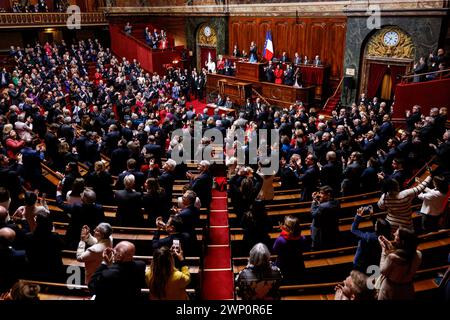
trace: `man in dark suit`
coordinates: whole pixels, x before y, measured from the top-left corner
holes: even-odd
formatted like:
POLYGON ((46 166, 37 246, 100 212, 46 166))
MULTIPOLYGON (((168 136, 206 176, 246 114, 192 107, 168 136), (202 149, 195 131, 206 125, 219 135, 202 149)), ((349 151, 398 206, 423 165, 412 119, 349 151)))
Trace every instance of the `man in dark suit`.
POLYGON ((143 147, 142 152, 143 154, 147 154, 151 156, 154 160, 156 164, 161 165, 161 160, 162 150, 161 145, 160 145, 156 143, 156 139, 154 135, 150 135, 148 139, 148 143, 143 147))
POLYGON ((192 173, 189 172, 185 175, 191 180, 190 184, 191 188, 197 195, 201 201, 202 207, 209 208, 211 202, 212 196, 212 177, 209 170, 210 164, 207 160, 201 160, 198 166, 200 173, 196 178, 192 173))
POLYGON ((157 230, 154 234, 152 242, 152 248, 156 249, 160 248, 164 246, 171 248, 173 244, 173 240, 179 240, 183 251, 187 253, 191 250, 189 243, 190 239, 190 235, 187 233, 182 231, 183 229, 183 221, 180 215, 172 215, 165 225, 159 217, 156 222, 157 230), (160 237, 161 231, 165 231, 169 235, 162 239, 160 237))
POLYGON ((56 201, 57 206, 64 210, 65 215, 71 216, 67 232, 65 237, 66 245, 71 248, 76 248, 79 242, 81 230, 84 225, 88 225, 91 230, 94 230, 98 224, 105 221, 104 208, 100 205, 95 203, 96 195, 94 191, 90 189, 85 189, 81 195, 81 204, 73 204, 73 205, 64 203, 64 198, 62 192, 62 185, 61 183, 57 186, 56 201))
POLYGON ((333 190, 328 185, 320 188, 319 193, 314 193, 311 207, 312 221, 311 228, 312 250, 320 250, 335 247, 338 245, 339 229, 339 211, 340 207, 339 202, 333 199, 331 195, 333 190))
POLYGON ((393 170, 392 174, 389 175, 383 172, 384 173, 379 174, 380 179, 385 179, 385 180, 389 179, 396 180, 398 183, 401 189, 403 189, 407 177, 405 171, 403 167, 403 163, 404 163, 403 159, 397 158, 395 158, 392 162, 392 166, 393 170))
POLYGON ((118 177, 118 179, 115 186, 115 189, 122 189, 125 187, 124 184, 124 178, 129 175, 131 174, 133 175, 135 179, 135 183, 134 187, 136 191, 141 192, 145 182, 146 177, 145 177, 144 173, 143 173, 136 169, 137 164, 136 160, 132 158, 131 158, 127 160, 127 170, 121 173, 118 177))
POLYGON ((158 178, 158 181, 160 185, 165 191, 168 199, 171 200, 172 198, 174 179, 175 181, 175 170, 177 165, 175 161, 172 159, 168 159, 164 164, 158 178))
POLYGON ((343 174, 344 179, 342 183, 342 188, 343 196, 346 196, 358 193, 360 186, 360 179, 363 169, 361 165, 361 153, 357 152, 352 152, 348 160, 347 166, 344 171, 343 174))
POLYGON ((14 242, 16 235, 15 231, 8 227, 4 227, 0 229, 0 277, 0 294, 8 291, 14 284, 19 279, 23 278, 26 274, 28 265, 27 262, 25 251, 19 250, 15 250, 12 246, 14 242))
POLYGON ((391 136, 392 138, 395 134, 395 130, 388 114, 383 115, 383 122, 378 131, 376 135, 375 139, 379 146, 380 145, 384 145, 391 136))
POLYGON ((117 148, 112 152, 111 156, 110 169, 110 173, 113 175, 118 175, 127 168, 127 160, 131 157, 131 153, 127 146, 127 142, 125 139, 121 139, 118 143, 118 148, 117 148))
POLYGON ((285 71, 284 84, 287 85, 294 85, 294 68, 293 70, 292 65, 287 65, 287 67, 285 71))
POLYGON ((39 150, 35 150, 32 148, 33 144, 31 140, 26 140, 25 147, 21 150, 23 167, 24 171, 23 176, 26 181, 30 182, 33 189, 40 189, 41 175, 41 165, 40 167, 41 160, 45 156, 38 145, 39 150))
POLYGON ((275 79, 274 71, 274 67, 273 66, 272 61, 269 61, 269 62, 268 66, 264 67, 265 77, 266 75, 266 81, 269 82, 273 83, 275 79))
POLYGON ((360 179, 361 193, 366 193, 374 191, 379 190, 379 180, 377 174, 379 170, 379 163, 377 159, 375 158, 370 158, 367 163, 367 166, 362 173, 360 179))
POLYGON ((216 105, 219 106, 223 106, 225 105, 225 101, 219 93, 217 98, 216 105))
POLYGON ((299 172, 297 170, 296 175, 299 181, 302 185, 301 189, 302 188, 300 201, 312 201, 312 194, 317 188, 319 184, 320 175, 319 170, 317 166, 317 159, 314 155, 310 154, 305 158, 305 165, 301 168, 299 172))
POLYGON ((115 198, 117 205, 117 211, 116 215, 117 225, 126 226, 142 226, 144 221, 142 211, 142 197, 141 193, 134 190, 135 182, 135 178, 133 174, 129 174, 123 178, 125 189, 121 190, 115 191, 115 198))
POLYGON ((418 105, 414 105, 412 108, 412 112, 409 110, 406 111, 406 119, 407 129, 410 133, 411 132, 415 129, 416 122, 417 123, 421 121, 422 112, 421 114, 421 107, 418 105))
POLYGON ((110 157, 114 149, 116 148, 121 137, 121 135, 117 125, 113 124, 111 124, 108 129, 108 132, 103 138, 102 148, 106 154, 110 157))
MULTIPOLYGON (((200 213, 199 209, 195 206, 195 202, 198 195, 193 190, 188 190, 183 194, 182 199, 183 209, 180 210, 177 215, 181 218, 183 224, 180 231, 189 234, 192 241, 195 240, 195 227, 199 219, 200 213)), ((203 207, 203 203, 202 204, 203 207)))
POLYGON ((280 62, 285 63, 290 62, 290 59, 288 57, 286 52, 284 51, 282 54, 282 55, 279 60, 280 62))
POLYGON ((337 157, 335 151, 329 151, 326 155, 327 164, 322 167, 320 173, 320 180, 322 186, 329 185, 333 190, 333 195, 336 196, 340 193, 340 186, 342 179, 342 164, 337 161, 337 157))
POLYGON ((372 157, 376 157, 377 153, 377 145, 374 139, 374 133, 373 131, 369 131, 366 135, 366 137, 365 138, 361 137, 360 142, 360 148, 364 158, 366 161, 372 157))
POLYGON ((437 157, 438 155, 439 170, 444 172, 449 171, 450 171, 450 162, 447 160, 450 159, 450 130, 447 130, 443 135, 443 142, 437 146, 434 144, 430 144, 430 148, 431 147, 435 150, 437 157))
POLYGON ((141 288, 146 288, 145 277, 145 262, 141 261, 134 261, 133 257, 135 253, 135 246, 131 243, 126 241, 122 241, 113 248, 107 248, 103 253, 103 259, 102 263, 92 277, 88 285, 91 293, 95 295, 95 299, 99 301, 109 302, 114 301, 127 301, 131 302, 142 301, 143 297, 141 293, 141 288))

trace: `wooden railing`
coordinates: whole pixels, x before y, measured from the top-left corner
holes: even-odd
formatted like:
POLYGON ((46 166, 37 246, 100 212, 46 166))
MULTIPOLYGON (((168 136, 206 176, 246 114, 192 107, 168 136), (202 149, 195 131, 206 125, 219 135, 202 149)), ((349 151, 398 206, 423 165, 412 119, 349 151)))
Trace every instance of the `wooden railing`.
MULTIPOLYGON (((434 75, 434 77, 430 80, 437 80, 441 79, 448 78, 450 77, 450 69, 444 69, 446 70, 442 70, 431 72, 423 73, 419 74, 415 74, 403 76, 402 77, 401 83, 408 83, 413 82, 414 78, 421 78, 425 76, 434 75)), ((422 82, 424 81, 420 81, 418 82, 422 82)))
MULTIPOLYGON (((0 29, 5 28, 10 28, 14 26, 23 28, 36 27, 48 27, 67 26, 67 22, 70 15, 66 13, 0 13, 0 29)), ((103 12, 88 12, 86 13, 81 13, 81 27, 89 25, 107 25, 107 21, 103 12)))
POLYGON ((333 94, 329 97, 324 105, 323 109, 326 109, 327 106, 330 100, 330 99, 334 98, 339 91, 339 90, 341 87, 343 83, 343 78, 344 80, 343 76, 340 81, 333 94))
POLYGON ((262 100, 263 100, 263 101, 267 106, 272 105, 266 100, 267 99, 263 96, 257 91, 253 88, 252 87, 252 92, 262 100))

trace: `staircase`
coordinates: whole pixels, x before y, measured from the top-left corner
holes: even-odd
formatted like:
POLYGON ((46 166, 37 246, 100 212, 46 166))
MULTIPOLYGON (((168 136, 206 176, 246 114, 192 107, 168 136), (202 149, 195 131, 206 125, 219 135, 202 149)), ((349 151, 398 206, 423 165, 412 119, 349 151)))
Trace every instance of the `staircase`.
POLYGON ((335 91, 331 97, 329 97, 324 106, 321 113, 327 115, 331 115, 332 111, 336 110, 336 108, 338 105, 340 101, 342 88, 343 78, 342 78, 339 83, 335 91))

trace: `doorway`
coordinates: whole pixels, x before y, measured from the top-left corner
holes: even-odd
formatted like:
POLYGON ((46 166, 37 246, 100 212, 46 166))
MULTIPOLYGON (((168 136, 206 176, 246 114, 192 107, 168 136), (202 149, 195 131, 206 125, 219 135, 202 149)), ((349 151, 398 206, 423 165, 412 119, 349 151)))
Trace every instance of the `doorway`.
POLYGON ((214 47, 199 46, 200 55, 199 64, 200 65, 198 70, 200 71, 204 66, 206 68, 205 62, 208 62, 209 57, 212 61, 216 62, 216 48, 214 47))
POLYGON ((361 62, 359 85, 359 94, 364 93, 370 99, 376 96, 382 100, 388 102, 392 101, 395 93, 396 85, 401 82, 401 77, 409 73, 413 65, 415 48, 413 41, 409 35, 397 26, 387 26, 377 31, 367 38, 361 62), (396 42, 390 42, 393 33, 396 35, 396 42))

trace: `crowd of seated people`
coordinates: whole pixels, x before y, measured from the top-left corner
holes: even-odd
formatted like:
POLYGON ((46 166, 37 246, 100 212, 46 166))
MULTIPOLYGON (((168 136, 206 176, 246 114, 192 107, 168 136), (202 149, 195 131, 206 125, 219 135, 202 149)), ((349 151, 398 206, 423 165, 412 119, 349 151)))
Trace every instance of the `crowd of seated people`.
MULTIPOLYGON (((446 108, 413 122, 415 128, 397 133, 390 119, 390 110, 384 102, 368 101, 364 96, 353 106, 335 111, 329 121, 298 103, 285 110, 252 102, 236 116, 202 113, 196 113, 187 102, 192 96, 203 97, 199 79, 204 83, 206 71, 171 70, 165 75, 144 73, 137 60, 117 59, 96 40, 87 40, 69 46, 64 43, 29 46, 10 53, 16 64, 14 70, 8 70, 0 101, 0 128, 2 135, 0 150, 0 185, 4 207, 1 235, 6 244, 1 251, 9 261, 4 267, 8 270, 15 270, 2 290, 12 287, 11 279, 20 279, 15 273, 26 259, 40 271, 43 280, 58 280, 62 273, 61 248, 78 248, 80 260, 84 251, 101 243, 108 248, 100 260, 96 247, 91 250, 97 254, 96 263, 106 262, 90 276, 89 287, 99 299, 107 299, 121 290, 115 297, 135 297, 146 284, 145 267, 133 259, 135 248, 130 242, 119 243, 113 250, 108 243, 110 232, 106 226, 104 205, 117 205, 116 225, 157 227, 159 231, 168 233, 172 243, 155 236, 153 245, 156 265, 147 274, 147 284, 155 289, 174 285, 172 278, 180 279, 180 285, 190 282, 184 266, 179 266, 180 273, 154 282, 153 276, 183 260, 183 252, 192 253, 200 207, 210 207, 213 181, 209 161, 201 161, 198 166, 199 175, 188 172, 186 166, 163 158, 192 149, 192 154, 206 150, 214 141, 205 137, 199 145, 193 145, 170 133, 177 129, 193 133, 195 120, 201 122, 203 130, 215 128, 224 134, 226 160, 235 167, 230 173, 230 197, 240 219, 254 229, 246 234, 259 243, 256 230, 268 230, 254 219, 264 219, 264 213, 255 208, 255 199, 266 205, 274 196, 270 180, 275 175, 281 176, 282 188, 301 188, 301 201, 311 201, 314 241, 314 249, 331 247, 336 235, 324 230, 337 230, 335 212, 339 210, 338 197, 367 192, 375 185, 375 191, 387 182, 393 186, 380 201, 380 206, 389 206, 388 198, 402 195, 406 179, 413 170, 421 166, 434 154, 438 155, 439 171, 432 174, 447 176, 450 135, 445 129, 446 108), (52 231, 52 219, 44 201, 38 202, 39 191, 26 196, 25 207, 19 197, 23 189, 40 190, 44 187, 40 161, 49 166, 61 181, 57 187, 56 202, 70 222, 63 241, 52 231), (258 138, 258 129, 277 129, 280 141, 259 140, 260 151, 280 156, 280 169, 272 174, 262 174, 262 169, 269 164, 258 156, 250 161, 249 146, 258 138), (179 208, 172 208, 172 194, 175 179, 189 179, 189 184, 181 199, 179 208), (235 164, 240 150, 247 154, 245 166, 235 164), (246 138, 242 141, 233 139, 233 133, 242 128, 246 138), (102 160, 102 154, 111 157, 109 169, 102 160), (79 163, 87 167, 88 174, 81 176, 79 163), (89 71, 89 63, 97 68, 93 78, 89 71), (174 255, 172 261, 165 250, 171 250, 174 255), (44 249, 45 264, 38 253, 44 249), (173 90, 184 82, 189 85, 173 90), (148 214, 148 221, 144 221, 144 212, 148 214)), ((297 221, 287 220, 284 224, 284 231, 274 250, 281 252, 294 243, 292 250, 301 251, 296 246, 302 239, 298 232, 297 221)), ((265 263, 266 249, 258 247, 258 263, 265 263)), ((416 195, 430 186, 428 180, 412 192, 416 195)), ((279 267, 266 269, 276 278, 279 267)), ((153 298, 163 298, 165 293, 150 293, 153 298)), ((286 270, 282 253, 278 265, 286 270)))

